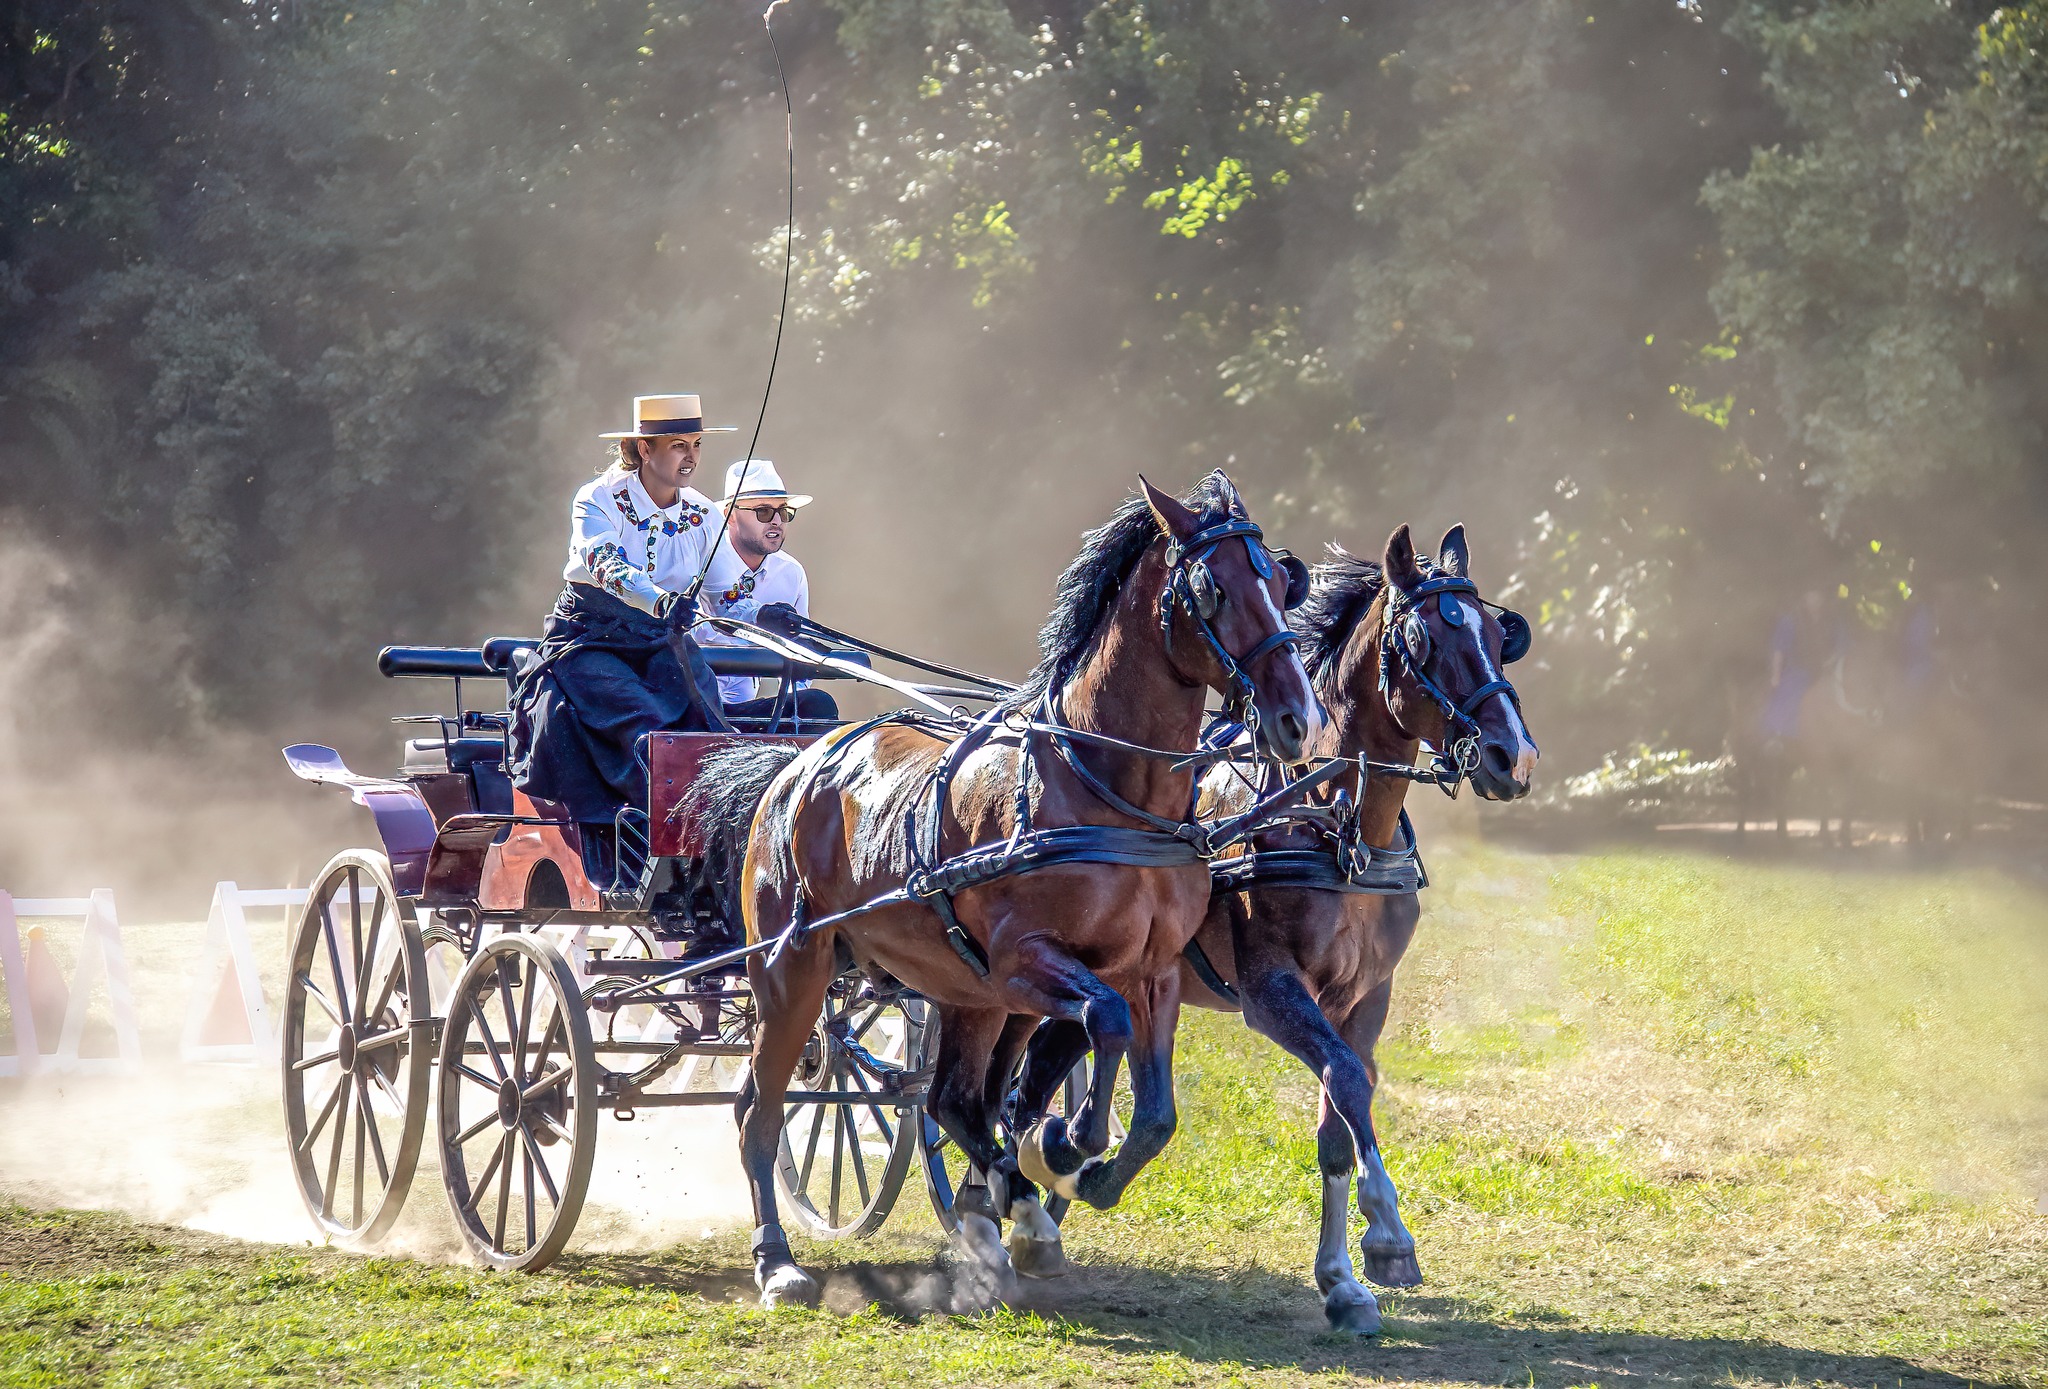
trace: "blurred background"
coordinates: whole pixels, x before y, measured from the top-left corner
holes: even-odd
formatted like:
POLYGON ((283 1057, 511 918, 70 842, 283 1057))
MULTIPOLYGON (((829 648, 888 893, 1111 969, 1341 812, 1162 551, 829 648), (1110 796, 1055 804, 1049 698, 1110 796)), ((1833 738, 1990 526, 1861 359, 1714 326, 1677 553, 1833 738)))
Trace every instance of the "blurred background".
MULTIPOLYGON (((1278 540, 1313 558, 1330 540, 1376 556, 1393 525, 1470 527, 1480 584, 1536 623, 1536 651, 1515 673, 1543 758, 1540 804, 1497 813, 1525 828, 1855 818, 1853 839, 2006 845, 2031 862, 2040 837, 2048 396, 2048 5, 1498 0, 793 0, 774 19, 795 103, 796 283, 760 452, 817 501, 791 529, 820 618, 879 640, 1006 675, 1027 669, 1054 575, 1141 472, 1176 489, 1226 467, 1278 540)), ((719 423, 700 483, 714 495, 754 425, 776 329, 786 212, 783 105, 758 8, 725 0, 505 4, 476 0, 10 0, 0 36, 0 883, 20 892, 198 896, 218 877, 300 882, 362 828, 341 801, 290 781, 278 745, 330 741, 370 773, 396 762, 390 716, 441 698, 376 677, 378 647, 534 632, 560 581, 567 504, 638 393, 698 390, 719 423)))

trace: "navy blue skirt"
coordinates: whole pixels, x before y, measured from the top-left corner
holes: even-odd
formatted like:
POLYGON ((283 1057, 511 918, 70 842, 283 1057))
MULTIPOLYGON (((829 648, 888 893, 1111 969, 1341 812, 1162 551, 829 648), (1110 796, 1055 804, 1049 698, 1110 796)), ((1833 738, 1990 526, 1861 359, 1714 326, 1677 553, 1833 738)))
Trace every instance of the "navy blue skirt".
POLYGON ((515 785, 532 796, 564 804, 578 822, 610 822, 622 804, 645 805, 648 783, 644 738, 654 731, 722 731, 729 727, 721 713, 716 681, 698 646, 688 635, 690 620, 679 611, 668 622, 651 616, 594 586, 567 584, 545 624, 543 641, 513 681, 507 764, 515 785))

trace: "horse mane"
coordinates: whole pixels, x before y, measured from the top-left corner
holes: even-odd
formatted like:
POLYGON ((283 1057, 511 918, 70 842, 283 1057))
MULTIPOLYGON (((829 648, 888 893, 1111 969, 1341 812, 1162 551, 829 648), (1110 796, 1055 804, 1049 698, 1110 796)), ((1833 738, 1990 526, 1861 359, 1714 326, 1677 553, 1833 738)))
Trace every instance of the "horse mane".
MULTIPOLYGON (((1041 659, 1001 707, 1026 710, 1036 705, 1049 689, 1068 680, 1112 606, 1123 584, 1161 530, 1143 494, 1129 494, 1107 522, 1083 535, 1081 549, 1056 581, 1053 606, 1039 634, 1041 659)), ((1216 471, 1180 500, 1198 515, 1198 527, 1207 528, 1243 511, 1228 480, 1216 471)))
POLYGON ((1357 557, 1335 543, 1327 545, 1328 559, 1312 567, 1310 595, 1290 616, 1291 627, 1300 635, 1300 657, 1311 680, 1320 683, 1329 673, 1358 622, 1383 589, 1385 582, 1380 563, 1357 557))

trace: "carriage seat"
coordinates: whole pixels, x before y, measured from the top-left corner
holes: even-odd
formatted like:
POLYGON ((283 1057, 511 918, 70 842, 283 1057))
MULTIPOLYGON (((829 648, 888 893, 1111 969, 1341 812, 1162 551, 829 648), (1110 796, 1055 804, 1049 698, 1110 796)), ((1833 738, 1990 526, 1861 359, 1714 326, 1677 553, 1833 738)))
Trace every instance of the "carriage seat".
POLYGON ((502 764, 506 752, 503 739, 463 737, 450 740, 435 738, 410 739, 406 741, 401 770, 406 772, 471 771, 480 765, 496 768, 502 764))

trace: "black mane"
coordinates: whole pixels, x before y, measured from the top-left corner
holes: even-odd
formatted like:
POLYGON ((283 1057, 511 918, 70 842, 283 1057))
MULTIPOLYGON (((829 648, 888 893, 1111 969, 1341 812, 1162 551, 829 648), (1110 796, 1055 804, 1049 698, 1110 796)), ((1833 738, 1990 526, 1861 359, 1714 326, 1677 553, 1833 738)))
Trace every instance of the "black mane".
MULTIPOLYGON (((1039 634, 1040 660, 1018 688, 1003 703, 1006 708, 1028 708, 1037 704, 1048 689, 1068 679, 1115 601, 1118 592, 1152 542, 1160 537, 1159 525, 1142 493, 1128 496, 1106 523, 1084 534, 1081 549, 1056 581, 1053 607, 1039 634)), ((1180 500, 1198 515, 1198 526, 1205 528, 1243 511, 1228 480, 1216 471, 1180 500)))
POLYGON ((1328 545, 1329 559, 1312 567, 1310 596, 1290 616, 1290 624, 1301 637, 1300 655, 1311 681, 1321 682, 1341 652, 1352 631, 1385 585, 1380 563, 1356 557, 1337 544, 1328 545))

